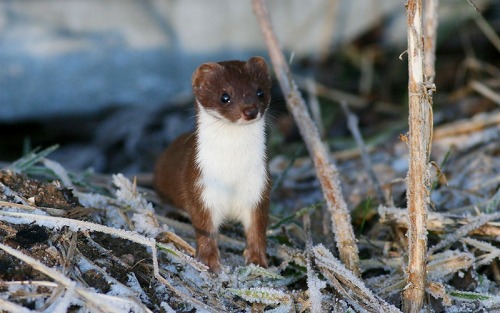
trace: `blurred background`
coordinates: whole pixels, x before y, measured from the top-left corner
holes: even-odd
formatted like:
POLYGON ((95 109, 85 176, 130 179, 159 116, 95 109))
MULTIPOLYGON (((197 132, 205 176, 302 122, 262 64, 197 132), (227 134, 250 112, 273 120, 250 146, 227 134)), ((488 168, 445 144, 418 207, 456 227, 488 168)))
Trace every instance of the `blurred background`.
MULTIPOLYGON (((152 171, 155 156, 174 138, 194 126, 190 77, 200 63, 230 59, 245 59, 254 55, 268 56, 249 1, 219 0, 210 1, 194 0, 0 0, 0 161, 11 162, 36 147, 61 146, 50 156, 70 170, 133 174, 152 171)), ((271 0, 267 4, 278 36, 304 95, 317 94, 321 112, 317 118, 322 134, 334 151, 348 148, 351 144, 341 140, 349 134, 338 102, 345 100, 359 117, 362 133, 369 140, 384 132, 387 138, 398 141, 398 134, 406 132, 407 110, 406 11, 402 0, 271 0)), ((436 71, 435 120, 438 124, 498 108, 500 83, 500 49, 494 38, 500 32, 500 2, 491 0, 473 0, 480 13, 466 0, 441 0, 440 5, 436 71), (469 83, 484 80, 493 97, 485 97, 469 83)), ((270 122, 271 155, 280 154, 299 139, 276 84, 270 122)))

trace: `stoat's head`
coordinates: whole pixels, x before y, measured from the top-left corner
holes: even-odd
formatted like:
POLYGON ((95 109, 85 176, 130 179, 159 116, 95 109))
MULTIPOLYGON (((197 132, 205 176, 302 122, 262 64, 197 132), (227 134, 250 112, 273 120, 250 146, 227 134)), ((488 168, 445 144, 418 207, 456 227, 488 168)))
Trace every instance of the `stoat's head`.
POLYGON ((261 119, 269 105, 270 101, 270 95, 271 81, 267 65, 262 57, 253 57, 246 61, 227 61, 215 63, 205 63, 198 67, 194 73, 192 79, 193 92, 197 103, 203 107, 203 109, 216 118, 225 119, 231 122, 241 124, 246 124, 261 119))

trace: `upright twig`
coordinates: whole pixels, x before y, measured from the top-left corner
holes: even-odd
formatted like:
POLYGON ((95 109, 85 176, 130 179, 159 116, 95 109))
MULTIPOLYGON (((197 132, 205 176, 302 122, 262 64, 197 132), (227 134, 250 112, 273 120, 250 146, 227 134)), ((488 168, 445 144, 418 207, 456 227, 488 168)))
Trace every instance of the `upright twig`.
POLYGON ((370 158, 365 144, 360 131, 358 127, 358 119, 356 115, 350 111, 345 101, 341 101, 341 106, 347 119, 348 127, 355 140, 360 152, 363 164, 369 178, 374 186, 379 203, 388 204, 389 200, 385 196, 383 192, 379 181, 373 169, 372 163, 370 158))
POLYGON ((500 52, 500 38, 493 27, 491 26, 481 14, 477 14, 475 18, 475 21, 478 26, 484 34, 496 49, 500 52))
POLYGON ((325 146, 321 141, 316 127, 310 117, 303 99, 292 77, 287 63, 276 38, 267 9, 262 0, 252 0, 254 12, 260 25, 276 75, 287 103, 288 109, 293 115, 316 169, 316 173, 321 185, 330 213, 337 246, 342 262, 359 277, 359 255, 348 209, 342 194, 337 169, 329 160, 329 155, 325 146))
POLYGON ((407 180, 408 214, 409 218, 408 241, 409 246, 407 272, 407 284, 403 294, 403 312, 419 312, 422 307, 425 293, 427 236, 426 225, 430 180, 428 167, 432 134, 432 87, 424 78, 424 50, 422 20, 422 0, 407 0, 408 54, 409 82, 408 81, 409 99, 409 168, 407 180))
POLYGON ((424 47, 425 51, 424 58, 425 75, 430 83, 434 83, 435 74, 435 56, 437 37, 438 12, 437 11, 439 0, 426 0, 425 4, 424 27, 424 47))

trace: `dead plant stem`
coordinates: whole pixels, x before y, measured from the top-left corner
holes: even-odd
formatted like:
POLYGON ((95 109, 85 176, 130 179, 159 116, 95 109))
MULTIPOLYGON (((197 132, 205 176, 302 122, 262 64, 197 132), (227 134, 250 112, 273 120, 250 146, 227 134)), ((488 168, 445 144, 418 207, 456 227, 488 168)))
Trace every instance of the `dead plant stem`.
POLYGON ((336 166, 329 161, 329 155, 326 148, 320 139, 319 133, 308 112, 304 101, 291 75, 289 68, 272 27, 269 14, 263 0, 253 0, 253 10, 260 25, 277 78, 279 82, 289 110, 293 115, 308 150, 313 160, 318 178, 321 184, 323 192, 331 218, 337 246, 342 261, 355 275, 360 276, 358 251, 347 205, 343 197, 336 166))
POLYGON ((426 263, 427 237, 426 224, 429 199, 429 187, 430 183, 428 167, 432 134, 432 94, 430 85, 424 78, 424 51, 422 19, 422 0, 407 0, 408 58, 409 79, 408 83, 409 97, 409 168, 407 180, 408 214, 409 219, 408 240, 408 247, 407 284, 403 293, 403 311, 407 313, 417 313, 422 308, 425 294, 426 274, 426 263))

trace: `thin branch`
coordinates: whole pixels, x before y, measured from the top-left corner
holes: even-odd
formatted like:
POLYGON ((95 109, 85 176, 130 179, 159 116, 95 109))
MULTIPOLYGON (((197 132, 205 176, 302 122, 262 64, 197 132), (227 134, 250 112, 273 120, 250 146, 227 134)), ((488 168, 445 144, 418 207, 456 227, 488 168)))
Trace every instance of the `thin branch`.
POLYGON ((425 10, 424 23, 425 27, 424 32, 424 45, 425 53, 424 57, 425 75, 430 83, 434 83, 435 73, 435 57, 437 36, 438 14, 437 8, 439 4, 439 0, 426 0, 425 5, 425 10))
POLYGON ((306 80, 307 91, 309 95, 308 99, 311 112, 312 116, 317 127, 321 138, 323 138, 325 133, 325 129, 324 129, 321 117, 322 117, 320 104, 317 95, 315 82, 311 77, 306 80))
POLYGON ((477 92, 483 96, 489 99, 494 102, 498 105, 500 106, 500 94, 497 93, 493 90, 487 86, 479 82, 479 81, 474 80, 469 83, 470 87, 477 92))
POLYGON ((500 38, 496 32, 481 14, 477 14, 479 15, 476 15, 475 21, 478 26, 484 34, 496 49, 500 52, 500 38))
POLYGON ((352 113, 349 109, 346 102, 342 100, 341 106, 347 118, 348 126, 349 129, 354 138, 359 149, 364 167, 367 172, 368 176, 372 183, 375 189, 379 203, 388 204, 388 199, 386 199, 383 192, 379 181, 373 169, 372 163, 370 158, 365 144, 360 131, 358 127, 358 120, 357 116, 352 113))
POLYGON ((494 128, 500 126, 500 111, 496 110, 498 111, 493 111, 486 114, 481 113, 474 116, 473 118, 455 121, 447 124, 442 125, 438 126, 432 136, 436 140, 444 139, 448 137, 452 137, 456 136, 465 135, 471 136, 475 132, 479 132, 489 128, 494 128))
POLYGON ((349 269, 354 272, 356 276, 360 276, 358 251, 347 205, 343 197, 336 166, 329 161, 329 155, 325 146, 321 141, 316 127, 310 117, 303 99, 291 75, 289 68, 272 27, 268 11, 262 0, 253 0, 253 9, 261 28, 276 75, 287 103, 288 109, 292 113, 309 152, 313 160, 328 208, 331 214, 332 223, 340 258, 349 269))
POLYGON ((436 251, 445 247, 459 240, 464 237, 472 231, 479 228, 489 222, 500 218, 500 212, 490 214, 485 214, 480 216, 474 220, 458 229, 453 233, 450 234, 442 240, 437 244, 429 249, 428 254, 429 256, 436 251))
POLYGON ((468 2, 474 9, 477 13, 481 13, 481 12, 477 5, 471 0, 467 0, 468 2))

